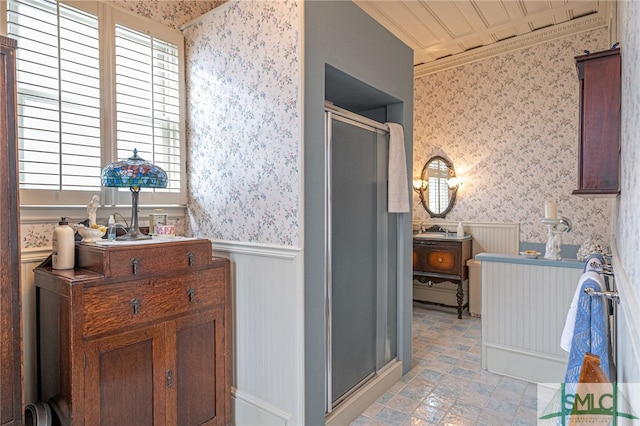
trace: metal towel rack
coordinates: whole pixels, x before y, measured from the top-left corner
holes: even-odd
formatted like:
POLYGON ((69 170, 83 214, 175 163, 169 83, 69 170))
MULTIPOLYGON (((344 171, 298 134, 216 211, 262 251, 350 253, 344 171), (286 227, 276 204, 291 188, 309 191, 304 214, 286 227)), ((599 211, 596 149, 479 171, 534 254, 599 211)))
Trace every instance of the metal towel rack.
POLYGON ((613 269, 612 265, 608 264, 603 264, 597 261, 593 260, 589 265, 592 269, 600 274, 610 276, 614 276, 613 269))
POLYGON ((602 292, 594 290, 593 288, 588 288, 584 290, 587 295, 592 296, 601 296, 614 301, 618 304, 620 303, 619 293, 616 291, 602 291, 602 292))
MULTIPOLYGON (((584 290, 587 295, 592 296, 597 296, 604 297, 610 300, 614 301, 618 304, 620 303, 620 299, 619 294, 617 290, 611 291, 597 291, 592 288, 588 288, 584 290)), ((603 264, 594 260, 589 265, 593 270, 602 275, 614 277, 613 269, 612 265, 608 264, 603 264)))

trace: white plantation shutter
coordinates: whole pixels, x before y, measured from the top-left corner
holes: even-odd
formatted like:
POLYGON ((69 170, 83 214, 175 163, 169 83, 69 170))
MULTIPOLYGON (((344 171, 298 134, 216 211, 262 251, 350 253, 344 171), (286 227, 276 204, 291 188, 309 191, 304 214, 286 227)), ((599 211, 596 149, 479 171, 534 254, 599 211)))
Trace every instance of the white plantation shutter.
POLYGON ((138 150, 139 156, 159 166, 167 172, 169 181, 166 191, 180 192, 180 121, 179 56, 178 47, 120 25, 116 25, 116 82, 117 126, 117 150, 119 159, 131 156, 134 148, 138 150))
POLYGON ((100 193, 103 201, 112 204, 130 204, 130 191, 101 188, 100 173, 105 164, 132 156, 135 148, 141 157, 158 165, 168 172, 169 184, 167 189, 145 189, 141 194, 141 202, 147 204, 184 204, 184 177, 183 68, 183 38, 179 32, 159 25, 100 2, 60 2, 53 0, 7 0, 7 31, 9 36, 18 40, 17 69, 19 151, 21 204, 86 204, 91 194, 100 193))
POLYGON ((25 189, 64 190, 100 190, 100 92, 98 26, 97 17, 53 1, 30 0, 10 1, 8 7, 8 36, 18 39, 19 48, 17 54, 18 131, 21 187, 25 189))
POLYGON ((444 210, 449 203, 449 191, 448 184, 449 170, 446 164, 441 161, 435 161, 430 163, 428 172, 429 180, 428 190, 429 206, 434 206, 431 210, 436 212, 439 211, 444 210))

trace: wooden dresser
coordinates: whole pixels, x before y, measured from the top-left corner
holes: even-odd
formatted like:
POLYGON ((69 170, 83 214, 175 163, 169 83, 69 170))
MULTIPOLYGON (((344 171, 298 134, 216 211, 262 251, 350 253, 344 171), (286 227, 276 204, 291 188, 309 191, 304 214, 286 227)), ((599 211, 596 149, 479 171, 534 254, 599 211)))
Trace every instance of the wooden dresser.
POLYGON ((457 308, 458 318, 462 318, 462 310, 468 306, 468 284, 466 292, 464 285, 468 278, 468 271, 466 263, 471 257, 471 236, 466 236, 462 238, 455 238, 431 239, 413 238, 413 279, 420 283, 414 286, 414 301, 434 304, 442 306, 457 308))
POLYGON ((213 258, 210 240, 187 239, 179 241, 125 245, 76 244, 76 268, 72 270, 52 270, 49 260, 35 269, 38 317, 39 387, 41 401, 48 401, 62 425, 117 425, 156 426, 223 425, 230 424, 230 268, 228 259, 213 258))

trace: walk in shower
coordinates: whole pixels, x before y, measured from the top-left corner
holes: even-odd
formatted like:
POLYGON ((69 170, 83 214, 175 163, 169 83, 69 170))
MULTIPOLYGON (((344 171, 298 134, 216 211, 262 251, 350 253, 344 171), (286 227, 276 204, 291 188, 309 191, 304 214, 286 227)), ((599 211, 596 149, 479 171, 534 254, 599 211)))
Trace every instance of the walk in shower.
POLYGON ((387 212, 387 186, 389 143, 389 131, 386 125, 328 104, 325 109, 325 230, 325 281, 326 343, 326 413, 329 413, 393 362, 398 356, 397 226, 398 215, 387 212))

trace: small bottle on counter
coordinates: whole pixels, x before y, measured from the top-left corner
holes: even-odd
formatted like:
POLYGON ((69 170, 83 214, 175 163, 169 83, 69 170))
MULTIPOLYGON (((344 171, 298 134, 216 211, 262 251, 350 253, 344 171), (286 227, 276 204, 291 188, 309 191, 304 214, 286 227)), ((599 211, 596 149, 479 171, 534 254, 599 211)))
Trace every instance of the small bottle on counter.
POLYGON ((107 235, 108 241, 115 241, 116 239, 116 227, 114 215, 110 215, 109 217, 107 231, 107 235))
POLYGON ((68 224, 64 217, 54 229, 52 240, 52 268, 61 270, 74 268, 75 258, 75 240, 74 231, 68 224))
POLYGON ((462 222, 459 222, 457 228, 457 237, 460 238, 464 237, 464 230, 462 222))

